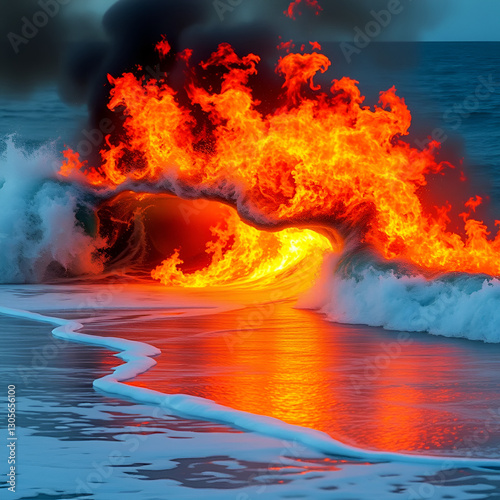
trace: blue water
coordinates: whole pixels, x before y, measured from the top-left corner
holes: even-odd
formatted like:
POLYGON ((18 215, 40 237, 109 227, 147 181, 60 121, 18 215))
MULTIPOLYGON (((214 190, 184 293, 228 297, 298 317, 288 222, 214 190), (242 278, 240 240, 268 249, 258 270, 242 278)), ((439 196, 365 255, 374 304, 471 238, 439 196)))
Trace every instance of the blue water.
MULTIPOLYGON (((0 137, 3 138, 8 135, 15 134, 17 144, 25 145, 29 148, 36 147, 48 142, 56 142, 59 148, 73 139, 86 127, 87 111, 85 107, 74 108, 62 103, 55 86, 36 90, 29 98, 8 98, 0 95, 0 137)), ((0 148, 5 147, 4 140, 0 144, 0 148)))
MULTIPOLYGON (((361 392, 354 390, 350 375, 358 371, 358 375, 382 347, 395 342, 393 334, 375 329, 328 324, 318 316, 297 322, 312 313, 294 311, 282 303, 267 323, 254 329, 237 350, 227 351, 227 332, 237 334, 237 323, 249 313, 244 309, 191 316, 192 306, 169 309, 172 315, 156 310, 80 306, 74 311, 74 304, 99 304, 100 288, 34 286, 2 286, 1 302, 14 302, 18 308, 50 308, 52 316, 83 319, 86 333, 126 337, 162 347, 157 366, 147 373, 158 381, 147 380, 147 386, 157 389, 160 382, 168 392, 194 394, 238 402, 252 394, 273 404, 281 400, 289 413, 308 413, 313 419, 329 411, 344 442, 353 428, 388 449, 392 445, 404 447, 406 438, 412 435, 423 442, 428 430, 441 429, 427 444, 426 452, 435 444, 455 439, 455 446, 434 463, 408 463, 349 458, 336 454, 326 455, 295 440, 285 440, 197 420, 170 411, 168 407, 141 404, 94 390, 91 382, 124 362, 105 349, 58 339, 50 335, 51 326, 26 319, 0 315, 0 339, 6 348, 0 360, 0 379, 17 387, 17 492, 12 495, 0 480, 0 498, 66 500, 70 498, 104 500, 151 499, 273 500, 295 498, 310 500, 380 499, 385 500, 416 499, 498 500, 500 486, 497 466, 454 466, 445 456, 483 457, 485 453, 495 458, 495 437, 490 433, 498 429, 498 401, 487 378, 493 378, 498 349, 465 341, 413 336, 411 351, 405 350, 374 378, 367 379, 361 392), (464 367, 460 378, 452 371, 458 362, 464 367), (73 306, 60 296, 73 297, 73 306), (254 360, 266 360, 262 368, 254 360), (325 373, 332 381, 324 385, 325 373), (315 343, 324 355, 314 351, 315 343), (439 381, 433 380, 434 373, 439 373, 439 381)), ((0 474, 4 475, 6 454, 0 453, 0 474)), ((163 302, 173 304, 160 289, 163 302)))

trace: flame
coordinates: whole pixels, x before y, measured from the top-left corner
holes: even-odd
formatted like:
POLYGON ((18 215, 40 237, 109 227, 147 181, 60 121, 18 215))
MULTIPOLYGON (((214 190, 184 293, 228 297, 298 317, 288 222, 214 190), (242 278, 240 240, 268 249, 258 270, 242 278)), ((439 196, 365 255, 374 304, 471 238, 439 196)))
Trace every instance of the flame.
POLYGON ((310 288, 323 264, 325 253, 341 250, 341 242, 330 232, 329 237, 307 228, 289 228, 273 232, 259 230, 243 222, 233 208, 214 201, 202 200, 184 200, 172 195, 129 192, 125 191, 100 204, 96 214, 96 223, 100 237, 108 242, 108 250, 112 261, 111 268, 142 280, 148 276, 166 285, 190 288, 237 286, 242 291, 262 291, 284 286, 287 290, 287 298, 310 288))
POLYGON ((160 58, 162 58, 166 57, 171 50, 171 47, 167 40, 165 36, 162 36, 162 40, 161 41, 157 43, 155 47, 158 52, 160 56, 160 58))
POLYGON ((308 229, 285 229, 276 233, 260 231, 242 222, 236 213, 228 210, 225 220, 225 228, 221 225, 211 228, 215 241, 208 242, 206 250, 212 257, 212 263, 205 268, 186 275, 180 268, 183 262, 179 257, 179 249, 152 272, 152 277, 164 284, 172 286, 195 287, 234 285, 242 286, 249 285, 264 287, 287 275, 294 274, 307 264, 307 269, 314 269, 312 275, 308 273, 313 280, 320 267, 325 253, 332 250, 332 244, 328 238, 308 229))
MULTIPOLYGON (((357 81, 346 77, 334 80, 328 91, 313 82, 316 75, 327 71, 332 63, 326 56, 317 52, 301 54, 290 53, 280 59, 276 71, 284 77, 282 102, 273 112, 265 113, 252 95, 249 79, 255 77, 260 59, 255 53, 240 57, 229 44, 222 44, 197 71, 217 71, 222 75, 218 85, 204 83, 193 67, 186 90, 190 102, 182 104, 175 90, 164 79, 157 81, 127 73, 117 78, 108 76, 112 87, 109 109, 125 114, 125 137, 109 137, 101 155, 103 164, 93 169, 77 161, 77 154, 67 149, 60 174, 66 176, 83 169, 90 184, 110 188, 139 181, 166 186, 173 192, 187 190, 191 196, 218 198, 237 205, 240 213, 250 220, 270 225, 309 223, 360 228, 362 241, 371 245, 387 259, 403 259, 432 272, 464 271, 500 275, 500 235, 492 239, 484 223, 471 217, 480 198, 468 203, 469 212, 463 214, 465 238, 449 230, 449 203, 438 209, 435 216, 427 210, 419 196, 419 189, 427 184, 427 174, 442 172, 450 164, 437 161, 438 143, 432 140, 425 150, 415 149, 403 140, 411 124, 411 113, 394 87, 380 94, 379 105, 372 109, 364 105, 357 81)), ((242 244, 262 247, 252 257, 255 267, 246 274, 252 279, 261 275, 263 258, 270 258, 276 271, 287 267, 284 251, 295 255, 297 244, 312 253, 311 241, 321 244, 305 232, 296 240, 292 229, 275 239, 242 231, 236 219, 229 219, 228 228, 215 230, 220 242, 209 248, 213 255, 213 268, 203 275, 184 276, 178 271, 179 257, 175 255, 154 271, 153 276, 165 283, 196 287, 210 279, 223 283, 239 276, 231 262, 241 262, 236 248, 226 260, 222 247, 232 238, 242 244)), ((157 49, 164 55, 170 48, 164 39, 157 49)), ((315 51, 321 49, 316 43, 310 43, 315 51)))
MULTIPOLYGON (((301 15, 302 13, 299 7, 303 0, 293 0, 290 4, 288 8, 284 13, 287 17, 296 20, 296 14, 301 15)), ((318 0, 305 0, 304 3, 309 7, 315 10, 315 14, 318 15, 322 12, 323 9, 320 5, 318 0)))

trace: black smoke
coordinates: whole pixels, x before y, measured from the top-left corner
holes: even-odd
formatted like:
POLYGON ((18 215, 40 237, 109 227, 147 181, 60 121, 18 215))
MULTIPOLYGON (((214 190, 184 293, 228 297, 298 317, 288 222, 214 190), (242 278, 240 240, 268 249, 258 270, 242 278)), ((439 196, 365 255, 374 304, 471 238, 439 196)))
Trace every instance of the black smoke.
MULTIPOLYGON (((284 53, 276 50, 280 41, 294 40, 297 51, 311 40, 322 42, 341 41, 351 44, 356 43, 356 33, 363 32, 376 15, 387 20, 387 11, 396 11, 369 43, 393 39, 417 40, 421 31, 439 19, 442 14, 431 0, 319 0, 322 10, 319 16, 303 1, 297 8, 295 21, 284 15, 290 0, 117 0, 100 19, 84 13, 86 0, 17 0, 3 3, 0 19, 0 32, 3 36, 0 46, 0 91, 6 95, 28 93, 40 85, 57 83, 64 101, 76 103, 87 102, 89 107, 89 125, 92 130, 100 130, 104 118, 108 129, 109 119, 118 120, 107 108, 110 87, 107 78, 108 73, 116 77, 127 71, 135 71, 139 63, 146 75, 155 78, 169 73, 170 84, 180 91, 184 83, 183 65, 177 62, 173 54, 187 48, 194 49, 193 65, 206 58, 223 42, 230 43, 241 56, 252 51, 262 57, 258 77, 250 82, 257 98, 271 108, 283 82, 274 71, 276 60, 284 53), (164 34, 172 47, 172 54, 161 62, 154 47, 164 34)), ((364 53, 381 63, 406 59, 385 50, 364 53)), ((337 42, 333 59, 342 61, 341 45, 337 42)), ((104 135, 96 132, 95 137, 104 135)))
POLYGON ((85 0, 18 0, 14 1, 3 1, 0 8, 0 92, 4 95, 27 95, 40 86, 64 81, 64 61, 68 53, 75 44, 82 43, 86 45, 92 41, 96 43, 100 38, 101 27, 99 18, 76 8, 85 5, 85 0))
POLYGON ((376 13, 398 10, 374 41, 393 40, 416 41, 421 31, 442 18, 446 2, 440 2, 440 7, 430 0, 319 0, 323 10, 319 16, 303 2, 299 5, 295 22, 283 15, 289 4, 288 0, 118 0, 106 13, 101 23, 95 15, 84 14, 86 0, 17 0, 1 2, 0 31, 2 38, 0 45, 0 88, 4 92, 23 93, 43 83, 57 81, 62 84, 63 96, 71 100, 82 99, 92 87, 101 84, 103 74, 110 73, 117 74, 131 69, 138 63, 155 67, 157 63, 153 49, 154 44, 164 33, 175 50, 191 47, 204 58, 221 42, 233 43, 237 50, 255 52, 276 57, 275 46, 279 36, 284 40, 293 39, 299 45, 312 38, 321 42, 339 40, 349 41, 354 38, 356 28, 363 30, 376 13))

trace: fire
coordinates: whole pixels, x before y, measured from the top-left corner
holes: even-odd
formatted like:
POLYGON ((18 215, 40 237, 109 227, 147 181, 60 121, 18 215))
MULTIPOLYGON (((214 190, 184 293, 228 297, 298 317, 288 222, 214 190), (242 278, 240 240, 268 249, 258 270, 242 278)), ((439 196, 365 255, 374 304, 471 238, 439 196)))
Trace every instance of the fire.
MULTIPOLYGON (((380 94, 379 105, 372 109, 365 105, 356 81, 346 77, 334 80, 328 91, 314 82, 315 75, 327 72, 332 62, 322 53, 287 54, 278 61, 277 71, 284 79, 282 100, 272 112, 264 113, 252 95, 249 79, 257 75, 260 58, 255 53, 240 57, 229 44, 222 44, 197 71, 217 70, 221 75, 219 85, 204 84, 204 78, 196 78, 195 68, 190 68, 192 77, 186 88, 190 104, 181 104, 176 91, 165 81, 148 80, 130 73, 109 80, 113 86, 108 108, 125 114, 125 137, 109 137, 101 155, 103 164, 93 169, 77 161, 77 154, 67 149, 61 172, 64 177, 83 169, 88 183, 109 188, 146 181, 173 192, 184 192, 193 197, 215 197, 237 206, 240 215, 258 224, 274 225, 321 224, 343 229, 357 227, 362 241, 371 245, 387 259, 403 259, 432 272, 464 271, 500 275, 500 235, 493 240, 482 222, 471 217, 481 199, 477 198, 468 203, 469 212, 463 214, 466 238, 448 230, 450 205, 439 208, 435 216, 425 208, 417 191, 427 183, 426 175, 443 171, 449 165, 436 160, 439 143, 432 141, 425 150, 416 149, 403 140, 411 124, 411 113, 394 87, 380 94)), ((297 237, 292 229, 277 237, 254 233, 253 228, 242 231, 238 220, 230 218, 226 229, 217 229, 218 242, 209 248, 214 258, 209 273, 186 276, 178 271, 179 257, 175 255, 154 271, 153 276, 164 283, 196 286, 211 279, 221 283, 237 279, 239 272, 229 263, 242 261, 236 249, 224 255, 224 246, 230 239, 258 249, 252 258, 255 265, 246 275, 254 279, 270 261, 275 271, 288 267, 286 252, 314 252, 313 243, 322 251, 322 245, 307 232, 297 237)), ((163 57, 170 48, 164 39, 157 47, 163 57)), ((190 51, 181 58, 189 65, 190 51)), ((319 44, 311 43, 313 50, 319 50, 319 44)))
MULTIPOLYGON (((284 13, 284 14, 292 19, 296 19, 296 13, 298 12, 299 16, 303 13, 298 9, 303 0, 293 0, 290 4, 288 8, 284 13)), ((320 5, 318 0, 305 0, 305 4, 309 7, 314 9, 316 15, 319 15, 323 9, 320 5)))
POLYGON ((241 290, 248 288, 252 290, 273 289, 274 285, 287 288, 290 296, 310 288, 322 266, 325 253, 341 250, 341 243, 333 233, 324 235, 307 228, 288 228, 273 232, 259 230, 243 222, 233 208, 214 201, 202 200, 183 200, 173 195, 129 192, 125 191, 100 204, 96 214, 96 226, 101 238, 107 241, 110 258, 110 269, 136 277, 141 281, 148 275, 166 285, 192 288, 236 286, 241 290))
POLYGON ((165 285, 189 287, 222 286, 227 285, 243 287, 248 285, 262 287, 268 286, 288 275, 294 275, 301 272, 304 278, 310 278, 307 285, 311 285, 326 253, 332 250, 332 244, 328 238, 308 229, 285 229, 276 233, 260 231, 242 222, 235 212, 227 210, 224 227, 220 225, 212 228, 214 240, 207 243, 206 251, 213 257, 210 265, 193 273, 184 273, 179 267, 183 262, 179 257, 179 250, 150 273, 152 277, 165 285))

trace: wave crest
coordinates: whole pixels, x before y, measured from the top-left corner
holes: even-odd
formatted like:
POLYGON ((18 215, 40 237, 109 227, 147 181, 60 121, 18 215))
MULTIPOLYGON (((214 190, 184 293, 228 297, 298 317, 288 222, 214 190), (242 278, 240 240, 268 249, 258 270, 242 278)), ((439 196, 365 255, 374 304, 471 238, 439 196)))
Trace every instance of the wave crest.
POLYGON ((334 322, 382 327, 386 329, 414 332, 423 332, 450 337, 457 337, 494 343, 500 342, 500 307, 500 280, 484 275, 472 275, 464 273, 447 274, 431 279, 415 271, 410 272, 403 267, 392 267, 367 257, 366 253, 355 253, 344 259, 334 256, 328 257, 323 270, 322 278, 310 292, 299 301, 299 307, 317 310, 326 315, 327 319, 334 322))

